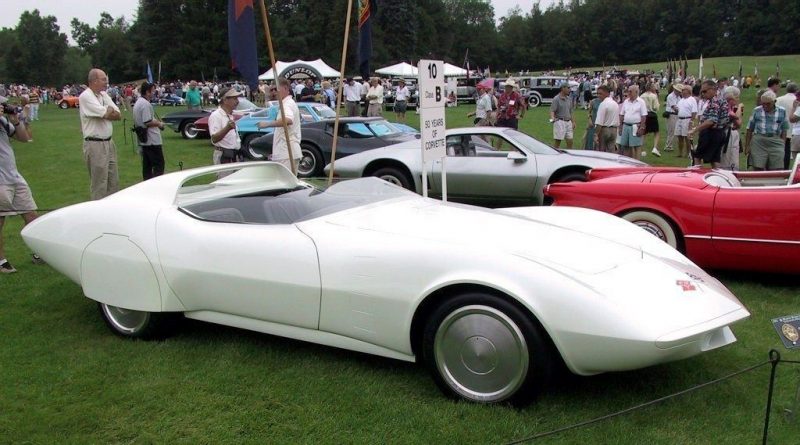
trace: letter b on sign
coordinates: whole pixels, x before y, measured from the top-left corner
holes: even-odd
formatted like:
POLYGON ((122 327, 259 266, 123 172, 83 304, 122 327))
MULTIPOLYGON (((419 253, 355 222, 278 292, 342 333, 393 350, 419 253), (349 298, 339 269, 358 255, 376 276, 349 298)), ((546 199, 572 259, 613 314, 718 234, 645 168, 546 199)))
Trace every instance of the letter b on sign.
POLYGON ((435 100, 439 103, 442 99, 441 91, 441 87, 437 86, 436 88, 435 86, 435 100))

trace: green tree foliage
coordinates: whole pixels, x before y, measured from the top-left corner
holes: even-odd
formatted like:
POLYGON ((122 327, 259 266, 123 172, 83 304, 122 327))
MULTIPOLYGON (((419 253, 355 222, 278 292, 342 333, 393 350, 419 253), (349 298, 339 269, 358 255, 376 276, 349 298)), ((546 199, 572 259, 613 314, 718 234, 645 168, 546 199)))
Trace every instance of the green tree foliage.
POLYGON ((37 9, 26 11, 21 15, 17 26, 11 33, 2 32, 10 39, 3 44, 8 46, 3 55, 4 68, 7 78, 10 82, 24 82, 32 84, 56 84, 62 81, 67 43, 67 36, 61 32, 55 17, 51 16, 42 17, 37 9))
MULTIPOLYGON (((800 16, 800 1, 757 0, 707 0, 700 2, 665 0, 561 0, 544 9, 537 1, 529 11, 516 8, 497 22, 490 0, 379 0, 373 23, 373 68, 403 61, 414 63, 422 58, 438 58, 461 66, 468 52, 471 67, 491 67, 493 72, 556 69, 573 66, 628 64, 680 57, 789 54, 800 53, 800 41, 790 29, 780 29, 779 23, 796 23, 800 16)), ((66 40, 52 17, 41 17, 38 11, 24 12, 16 29, 0 31, 4 45, 0 47, 0 81, 22 81, 30 83, 53 83, 74 78, 74 70, 89 58, 92 65, 105 69, 113 81, 142 79, 149 61, 156 77, 159 61, 162 67, 161 79, 211 79, 215 72, 221 80, 237 77, 231 70, 227 36, 227 0, 140 0, 134 21, 103 15, 95 27, 73 19, 70 32, 83 57, 65 66, 66 40)), ((321 59, 339 69, 348 0, 267 0, 273 46, 278 60, 321 59)), ((358 0, 354 0, 345 73, 355 74, 358 54, 358 0)), ((254 2, 256 9, 256 37, 260 69, 264 72, 270 65, 259 2, 254 2)))

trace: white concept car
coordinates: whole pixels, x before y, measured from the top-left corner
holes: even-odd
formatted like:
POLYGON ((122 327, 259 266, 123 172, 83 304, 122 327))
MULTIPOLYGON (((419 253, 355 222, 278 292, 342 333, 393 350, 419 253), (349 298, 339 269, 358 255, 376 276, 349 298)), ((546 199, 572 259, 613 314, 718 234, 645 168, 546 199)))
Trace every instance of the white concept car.
POLYGON ((85 295, 98 303, 101 314, 112 331, 124 337, 147 338, 163 336, 180 316, 408 361, 423 362, 446 394, 478 402, 528 402, 562 364, 578 375, 635 369, 691 356, 735 342, 729 325, 750 315, 740 302, 721 284, 671 247, 626 221, 604 213, 585 209, 536 207, 492 210, 428 199, 377 178, 354 179, 320 190, 296 179, 282 165, 260 162, 201 168, 169 174, 140 183, 101 200, 78 204, 44 215, 23 229, 24 241, 53 267, 80 285, 85 295))

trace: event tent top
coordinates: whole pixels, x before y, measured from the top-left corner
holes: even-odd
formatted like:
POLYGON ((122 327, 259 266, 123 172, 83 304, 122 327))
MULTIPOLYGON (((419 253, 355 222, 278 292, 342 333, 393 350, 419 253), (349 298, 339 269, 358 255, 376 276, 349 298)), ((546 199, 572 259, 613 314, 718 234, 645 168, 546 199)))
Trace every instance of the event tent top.
POLYGON ((446 77, 467 76, 467 70, 456 66, 449 63, 444 63, 444 76, 446 77))
MULTIPOLYGON (((323 78, 335 78, 340 77, 340 73, 336 70, 328 65, 321 59, 317 59, 313 61, 309 61, 297 60, 293 62, 276 61, 276 66, 279 76, 283 74, 285 71, 290 70, 295 67, 302 69, 305 68, 310 68, 312 72, 315 71, 323 78)), ((273 70, 270 68, 259 76, 259 80, 273 80, 273 70)))
POLYGON ((414 66, 406 62, 402 62, 397 64, 378 69, 377 68, 376 73, 385 75, 403 77, 418 77, 418 69, 414 66))

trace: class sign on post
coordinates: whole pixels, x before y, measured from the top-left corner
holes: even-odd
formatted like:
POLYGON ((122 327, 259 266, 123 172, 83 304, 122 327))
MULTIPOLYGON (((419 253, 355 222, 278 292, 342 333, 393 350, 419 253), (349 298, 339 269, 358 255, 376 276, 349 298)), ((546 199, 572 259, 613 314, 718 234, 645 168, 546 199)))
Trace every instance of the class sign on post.
POLYGON ((419 80, 419 91, 420 125, 423 163, 440 159, 446 156, 445 114, 444 109, 446 98, 443 65, 443 61, 429 60, 420 60, 418 64, 419 80))

